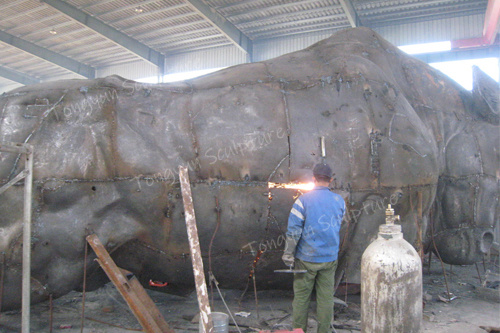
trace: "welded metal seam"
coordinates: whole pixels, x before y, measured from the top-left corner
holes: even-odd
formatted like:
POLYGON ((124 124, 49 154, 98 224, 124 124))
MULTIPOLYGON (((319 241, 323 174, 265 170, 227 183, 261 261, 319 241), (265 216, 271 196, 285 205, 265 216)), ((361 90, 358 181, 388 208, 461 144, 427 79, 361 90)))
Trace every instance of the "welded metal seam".
POLYGON ((191 104, 190 102, 190 106, 188 109, 189 124, 190 126, 189 131, 190 129, 190 136, 193 150, 194 150, 195 155, 195 159, 198 159, 199 155, 199 145, 196 133, 195 132, 194 119, 191 108, 191 104))
POLYGON ((445 181, 454 181, 469 180, 470 178, 474 178, 478 177, 483 178, 489 178, 496 181, 497 179, 496 175, 492 175, 484 173, 480 174, 476 173, 476 174, 465 175, 461 176, 445 175, 445 174, 439 176, 439 179, 441 179, 445 181))
POLYGON ((281 91, 283 99, 285 115, 286 119, 287 129, 288 152, 289 159, 288 168, 288 179, 292 178, 291 177, 291 126, 289 113, 287 101, 286 96, 287 92, 284 90, 283 83, 280 83, 281 87, 280 91, 281 91))
POLYGON ((470 224, 472 226, 477 226, 478 211, 479 199, 478 201, 479 191, 479 176, 476 176, 476 184, 474 185, 470 184, 473 186, 474 190, 474 200, 473 215, 473 219, 470 224))
POLYGON ((282 158, 273 171, 272 171, 267 180, 267 182, 270 182, 272 178, 283 162, 288 156, 288 158, 290 157, 289 153, 287 154, 282 158))
POLYGON ((109 136, 111 144, 111 156, 112 166, 114 177, 119 177, 119 171, 117 161, 119 159, 118 148, 117 136, 118 126, 118 116, 116 110, 116 100, 115 98, 113 107, 106 107, 105 103, 102 108, 103 114, 107 121, 109 126, 110 135, 109 136), (107 108, 110 111, 106 112, 107 108))
POLYGON ((393 140, 391 136, 392 136, 392 129, 394 118, 397 116, 401 116, 407 118, 409 118, 405 115, 396 113, 392 115, 389 125, 389 130, 388 137, 389 141, 390 141, 396 145, 407 146, 413 150, 416 154, 423 158, 427 157, 427 154, 422 155, 422 154, 411 145, 408 143, 404 143, 398 142, 393 140))
POLYGON ((466 226, 452 227, 453 228, 447 227, 444 229, 434 233, 434 236, 439 236, 444 233, 450 233, 450 231, 472 230, 479 229, 490 229, 490 227, 478 227, 474 225, 470 225, 470 224, 466 226))
MULTIPOLYGON (((65 179, 47 178, 34 180, 34 184, 43 186, 46 182, 55 181, 59 181, 66 184, 103 183, 112 183, 122 181, 126 181, 137 180, 146 182, 149 180, 154 180, 158 182, 172 182, 172 179, 164 178, 166 179, 131 176, 127 177, 118 177, 111 179, 65 179)), ((412 184, 403 186, 397 185, 389 186, 391 185, 382 185, 377 187, 359 188, 354 188, 351 186, 343 186, 329 187, 333 190, 352 192, 370 192, 375 190, 384 189, 390 190, 397 189, 417 188, 434 187, 438 187, 438 183, 429 183, 425 184, 412 184)), ((190 182, 192 184, 206 184, 212 186, 235 186, 256 187, 260 186, 268 188, 268 181, 243 181, 245 180, 238 181, 212 180, 198 179, 190 182)), ((172 188, 179 188, 178 182, 172 184, 172 188)), ((17 184, 13 186, 20 186, 23 184, 17 184)), ((0 180, 0 186, 2 183, 0 180)))
MULTIPOLYGON (((23 143, 25 144, 29 141, 31 137, 37 133, 40 129, 43 123, 48 116, 55 107, 63 100, 66 95, 66 93, 61 96, 59 100, 43 113, 41 118, 39 118, 40 120, 37 125, 35 125, 32 131, 27 137, 23 143)), ((22 154, 18 154, 15 161, 10 173, 9 178, 10 179, 12 178, 17 168, 20 159, 22 154)))

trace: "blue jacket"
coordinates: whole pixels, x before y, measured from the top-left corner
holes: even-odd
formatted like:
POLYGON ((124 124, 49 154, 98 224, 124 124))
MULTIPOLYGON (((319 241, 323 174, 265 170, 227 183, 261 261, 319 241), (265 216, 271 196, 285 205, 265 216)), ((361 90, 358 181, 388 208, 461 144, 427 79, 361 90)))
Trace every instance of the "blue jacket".
POLYGON ((341 224, 345 211, 345 202, 341 196, 332 192, 326 187, 316 186, 313 190, 302 195, 294 203, 289 216, 286 236, 291 238, 298 242, 296 248, 295 257, 304 261, 313 262, 328 262, 337 260, 339 248, 339 232, 341 224))

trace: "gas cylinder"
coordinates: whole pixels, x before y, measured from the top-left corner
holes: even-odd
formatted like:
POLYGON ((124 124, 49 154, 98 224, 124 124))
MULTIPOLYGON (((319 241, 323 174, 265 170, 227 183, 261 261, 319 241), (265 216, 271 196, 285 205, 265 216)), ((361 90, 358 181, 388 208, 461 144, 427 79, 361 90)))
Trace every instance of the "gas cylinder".
POLYGON ((399 216, 395 216, 393 208, 389 204, 386 213, 386 224, 380 225, 377 239, 372 242, 363 253, 361 261, 361 310, 362 332, 367 333, 412 333, 421 332, 422 322, 422 264, 419 256, 411 244, 404 240, 400 225, 393 223, 399 220, 399 216))

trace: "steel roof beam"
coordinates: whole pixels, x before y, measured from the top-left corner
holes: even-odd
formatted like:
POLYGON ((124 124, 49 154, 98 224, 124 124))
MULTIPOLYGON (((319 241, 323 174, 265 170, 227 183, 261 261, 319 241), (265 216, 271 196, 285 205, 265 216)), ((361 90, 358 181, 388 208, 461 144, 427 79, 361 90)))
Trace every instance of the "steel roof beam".
POLYGON ((357 27, 362 25, 356 10, 351 0, 339 0, 340 3, 351 25, 352 28, 357 27))
POLYGON ((159 52, 121 32, 97 19, 77 8, 61 0, 42 0, 47 4, 58 10, 73 19, 85 25, 96 32, 128 50, 149 62, 157 66, 162 73, 164 70, 164 55, 159 52))
POLYGON ((485 40, 486 44, 492 44, 495 40, 496 35, 498 30, 498 25, 500 13, 500 0, 489 0, 488 3, 487 10, 485 15, 485 19, 483 31, 483 36, 485 40))
POLYGON ((18 0, 16 1, 12 1, 8 3, 7 3, 5 7, 3 7, 4 9, 9 8, 22 3, 26 1, 24 0, 18 0))
POLYGON ((351 26, 347 19, 333 23, 331 22, 321 23, 310 25, 309 24, 306 30, 300 27, 293 27, 284 29, 280 29, 276 31, 271 31, 269 30, 252 34, 257 39, 266 39, 285 36, 303 34, 313 32, 323 31, 328 30, 336 30, 348 28, 351 26))
POLYGON ((87 78, 95 78, 95 68, 79 62, 75 60, 52 51, 2 31, 0 31, 0 41, 43 59, 87 78))
MULTIPOLYGON (((41 34, 48 35, 48 37, 46 38, 40 39, 36 38, 37 42, 44 41, 62 36, 64 34, 58 31, 58 29, 63 28, 67 26, 79 24, 71 20, 68 20, 68 21, 53 25, 49 28, 43 30, 41 29, 34 30, 27 33, 19 36, 20 38, 27 39, 31 39, 26 37, 39 35, 41 34), (55 29, 56 33, 57 34, 51 34, 50 31, 55 29)), ((83 28, 77 30, 79 31, 82 29, 88 30, 89 29, 85 27, 81 27, 83 28)), ((73 32, 69 31, 65 34, 73 32)), ((36 23, 43 22, 44 21, 40 21, 36 23)))
MULTIPOLYGON (((10 20, 10 21, 15 20, 20 17, 29 15, 38 11, 42 10, 43 8, 42 6, 38 6, 29 10, 21 11, 13 15, 6 17, 0 21, 1 22, 5 21, 10 20)), ((12 28, 6 28, 8 29, 4 29, 4 31, 7 31, 11 29, 12 28)), ((17 27, 12 27, 14 28, 18 27, 16 26, 17 27)))
POLYGON ((170 55, 175 55, 197 51, 216 48, 219 47, 229 46, 233 46, 234 44, 229 41, 228 42, 226 38, 225 41, 221 41, 221 43, 219 44, 214 45, 213 43, 209 43, 209 44, 190 47, 183 47, 175 48, 171 50, 169 48, 170 55))
POLYGON ((225 36, 223 34, 220 34, 216 35, 204 36, 195 38, 191 38, 188 40, 183 40, 179 41, 171 42, 166 45, 165 45, 167 49, 174 48, 178 45, 181 45, 194 43, 202 41, 210 40, 219 39, 223 38, 225 36))
POLYGON ((218 13, 215 9, 211 8, 200 0, 187 0, 197 12, 198 12, 212 24, 220 30, 229 40, 243 51, 252 56, 252 41, 241 31, 224 17, 218 13))
POLYGON ((394 17, 395 16, 399 16, 402 21, 406 18, 414 17, 415 14, 419 15, 427 13, 432 14, 437 12, 440 13, 446 10, 445 14, 449 12, 454 12, 460 10, 468 10, 479 9, 484 12, 484 6, 480 3, 472 5, 468 3, 463 3, 451 4, 447 1, 439 6, 430 7, 432 6, 420 6, 417 8, 408 7, 408 5, 397 5, 385 8, 385 10, 375 9, 368 9, 359 11, 362 17, 366 17, 372 19, 382 19, 388 16, 394 17))
POLYGON ((500 13, 500 0, 489 0, 485 16, 483 29, 483 33, 482 37, 465 39, 451 41, 451 45, 452 49, 462 49, 486 46, 493 44, 495 41, 498 29, 498 24, 500 13))
POLYGON ((255 27, 246 29, 253 35, 256 34, 258 35, 261 32, 267 32, 276 31, 284 29, 292 29, 301 28, 300 25, 307 25, 307 29, 308 28, 315 25, 319 25, 330 24, 334 29, 334 25, 348 21, 345 16, 340 14, 341 15, 329 16, 320 18, 322 22, 317 22, 320 20, 311 18, 307 19, 299 20, 277 24, 272 24, 255 27))
POLYGON ((293 20, 296 15, 297 17, 301 16, 317 14, 322 15, 322 17, 328 17, 337 16, 340 14, 335 14, 331 15, 325 13, 330 10, 337 12, 337 9, 344 17, 345 15, 340 11, 341 7, 339 6, 329 6, 327 7, 323 7, 306 11, 302 11, 298 12, 280 14, 262 18, 256 19, 249 19, 236 22, 239 26, 250 25, 254 25, 259 24, 265 22, 272 21, 276 22, 278 20, 282 19, 286 19, 293 20))
MULTIPOLYGON (((428 21, 443 19, 449 19, 457 17, 469 16, 472 15, 482 14, 485 12, 483 10, 475 9, 468 10, 465 9, 452 12, 447 11, 445 12, 441 11, 437 11, 433 14, 422 14, 404 18, 395 16, 389 17, 370 17, 369 23, 371 28, 381 27, 386 26, 396 26, 401 24, 420 23, 428 21)), ((367 17, 365 21, 369 21, 367 17)))
MULTIPOLYGON (((159 13, 165 13, 171 11, 176 10, 187 7, 191 9, 188 4, 185 3, 177 5, 168 7, 163 7, 159 9, 149 11, 143 10, 145 11, 140 14, 135 14, 134 16, 122 17, 112 21, 107 21, 111 24, 114 24, 124 22, 124 21, 137 19, 138 15, 145 16, 151 15, 159 13)), ((151 22, 162 20, 160 19, 156 19, 142 24, 148 24, 151 22)), ((99 15, 99 16, 103 16, 106 14, 101 14, 103 15, 99 15)), ((129 29, 128 25, 126 28, 129 29)), ((162 18, 162 19, 166 19, 167 18, 162 18)))
POLYGON ((0 76, 15 82, 20 83, 24 85, 35 84, 40 82, 41 81, 37 79, 22 73, 0 66, 0 76))
MULTIPOLYGON (((106 1, 102 1, 92 2, 92 3, 81 6, 79 6, 79 9, 85 9, 96 6, 103 5, 113 2, 115 0, 104 0, 106 1)), ((153 1, 158 1, 156 0, 150 0, 153 1)), ((138 6, 137 4, 133 6, 138 6)))
POLYGON ((485 48, 479 49, 454 50, 450 51, 440 52, 425 54, 417 54, 412 56, 421 60, 427 63, 442 62, 449 61, 466 60, 473 59, 488 58, 492 57, 497 58, 500 51, 500 45, 494 45, 485 48))
MULTIPOLYGON (((200 15, 196 12, 191 12, 182 14, 176 15, 174 15, 157 19, 151 20, 138 24, 132 25, 128 25, 123 28, 124 31, 128 31, 148 25, 151 25, 159 23, 165 23, 173 21, 190 17, 194 16, 198 16, 200 15)), ((154 31, 156 30, 148 29, 150 30, 154 31)))
POLYGON ((152 44, 150 45, 156 44, 167 43, 170 41, 177 41, 180 39, 178 38, 183 39, 189 36, 194 35, 200 35, 207 36, 202 34, 207 33, 211 33, 216 32, 219 34, 221 33, 213 27, 211 26, 212 27, 185 32, 173 34, 169 34, 164 36, 153 38, 147 40, 148 44, 152 44))
POLYGON ((241 10, 236 10, 243 4, 240 2, 224 6, 220 6, 216 7, 217 10, 223 12, 231 11, 236 12, 240 12, 242 13, 234 14, 223 14, 227 17, 231 17, 240 15, 244 15, 256 13, 262 13, 263 10, 267 11, 275 9, 282 9, 290 7, 296 7, 301 5, 305 5, 317 2, 317 0, 298 0, 300 1, 295 1, 288 3, 281 3, 276 5, 260 4, 261 6, 259 8, 250 10, 244 10, 241 12, 241 10))
MULTIPOLYGON (((145 1, 132 4, 119 6, 118 8, 112 9, 108 11, 98 12, 93 13, 95 12, 88 10, 95 16, 100 16, 117 13, 118 12, 136 8, 140 6, 144 6, 149 4, 152 3, 158 2, 158 0, 145 0, 145 1)), ((104 4, 114 1, 115 0, 109 0, 111 1, 107 1, 99 3, 93 3, 80 7, 80 9, 85 10, 86 10, 91 7, 93 7, 104 4)))
POLYGON ((485 6, 483 1, 467 1, 469 2, 461 1, 455 1, 455 3, 451 3, 454 1, 446 0, 432 0, 434 1, 408 2, 403 2, 390 5, 379 8, 372 8, 372 6, 368 9, 363 9, 363 4, 356 2, 358 5, 359 11, 363 16, 370 15, 376 15, 382 12, 390 13, 395 14, 404 14, 405 11, 411 12, 419 10, 436 11, 440 11, 447 7, 452 8, 460 7, 475 8, 480 8, 484 10, 485 6))
POLYGON ((216 29, 204 19, 200 19, 200 20, 190 22, 177 25, 170 26, 157 29, 137 34, 135 36, 145 40, 148 36, 152 35, 159 36, 161 32, 162 33, 166 31, 183 29, 184 28, 190 27, 190 28, 198 24, 203 24, 208 25, 216 29))

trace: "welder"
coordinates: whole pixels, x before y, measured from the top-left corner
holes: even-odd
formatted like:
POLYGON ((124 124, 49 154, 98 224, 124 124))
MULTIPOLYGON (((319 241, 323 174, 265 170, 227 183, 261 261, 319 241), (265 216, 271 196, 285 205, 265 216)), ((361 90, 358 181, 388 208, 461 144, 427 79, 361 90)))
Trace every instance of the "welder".
POLYGON ((313 288, 316 292, 318 333, 332 332, 331 325, 333 318, 335 275, 339 249, 339 233, 342 220, 346 209, 344 199, 339 195, 331 191, 328 187, 332 180, 332 170, 328 164, 319 163, 313 167, 313 178, 315 186, 312 190, 300 196, 294 203, 289 216, 286 237, 286 245, 282 259, 285 264, 290 267, 295 266, 295 270, 306 270, 306 273, 295 273, 293 287, 294 291, 293 308, 293 328, 301 328, 306 332, 309 307, 313 288))

